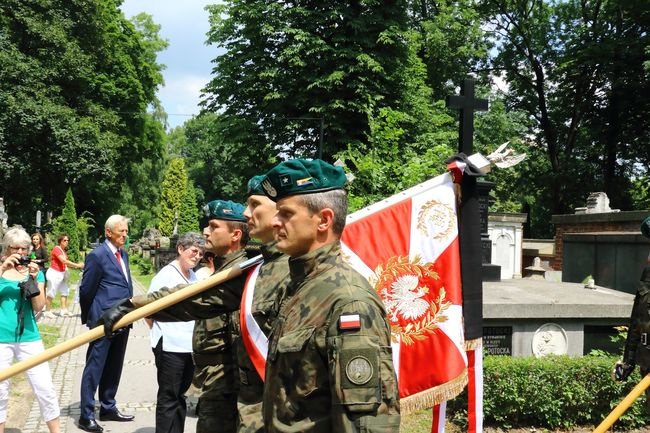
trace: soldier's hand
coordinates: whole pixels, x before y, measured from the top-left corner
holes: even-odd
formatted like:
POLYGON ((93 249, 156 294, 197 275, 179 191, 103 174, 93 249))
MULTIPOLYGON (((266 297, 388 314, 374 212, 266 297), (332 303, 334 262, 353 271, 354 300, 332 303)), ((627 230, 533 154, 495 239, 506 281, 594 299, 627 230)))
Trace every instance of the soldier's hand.
POLYGON ((135 309, 135 308, 130 299, 123 299, 105 311, 94 325, 94 327, 101 325, 104 327, 104 333, 107 338, 111 338, 114 335, 113 330, 113 326, 124 316, 135 309))
POLYGON ((613 376, 616 381, 625 381, 630 376, 633 371, 635 367, 635 363, 629 363, 618 361, 615 365, 613 371, 613 376))

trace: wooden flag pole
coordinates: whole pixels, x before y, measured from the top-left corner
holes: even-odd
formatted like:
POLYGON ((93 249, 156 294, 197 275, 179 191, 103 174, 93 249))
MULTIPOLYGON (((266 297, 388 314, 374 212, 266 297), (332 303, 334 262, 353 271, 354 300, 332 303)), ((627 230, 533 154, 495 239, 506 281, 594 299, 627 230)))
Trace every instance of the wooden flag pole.
POLYGON ((619 419, 623 414, 634 402, 650 385, 650 374, 647 374, 628 394, 596 428, 592 433, 603 433, 607 431, 615 421, 619 419))
MULTIPOLYGON (((155 301, 136 309, 122 317, 114 326, 114 330, 124 327, 138 320, 149 316, 168 307, 242 274, 244 270, 261 262, 264 258, 260 255, 232 267, 219 272, 204 280, 199 281, 155 301)), ((43 352, 28 359, 15 363, 0 371, 0 382, 13 376, 83 345, 104 336, 104 327, 100 325, 48 349, 43 352)))

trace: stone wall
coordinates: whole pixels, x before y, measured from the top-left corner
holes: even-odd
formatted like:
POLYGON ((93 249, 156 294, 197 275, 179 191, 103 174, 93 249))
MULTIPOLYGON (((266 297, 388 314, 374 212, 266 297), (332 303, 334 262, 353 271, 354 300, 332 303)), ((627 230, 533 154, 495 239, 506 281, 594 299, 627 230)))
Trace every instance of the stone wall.
POLYGON ((650 210, 643 211, 633 211, 602 213, 592 213, 565 215, 552 215, 552 222, 555 227, 555 231, 554 242, 555 240, 554 256, 549 265, 555 270, 561 271, 563 263, 563 239, 565 234, 594 233, 630 233, 639 234, 641 221, 650 214, 650 210))

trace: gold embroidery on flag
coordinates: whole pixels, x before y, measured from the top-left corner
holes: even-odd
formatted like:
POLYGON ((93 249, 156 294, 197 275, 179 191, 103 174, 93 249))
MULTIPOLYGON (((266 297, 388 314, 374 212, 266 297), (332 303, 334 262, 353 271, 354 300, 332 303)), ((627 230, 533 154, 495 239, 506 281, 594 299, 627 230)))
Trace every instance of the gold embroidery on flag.
POLYGON ((448 204, 435 200, 429 200, 419 209, 417 220, 417 229, 426 237, 430 237, 436 240, 446 239, 453 231, 457 224, 456 214, 453 208, 448 204))
POLYGON ((427 339, 438 327, 439 323, 447 321, 448 317, 444 312, 453 304, 446 297, 446 291, 444 287, 440 287, 437 296, 431 299, 435 294, 429 293, 430 287, 426 285, 426 280, 439 280, 439 276, 433 269, 432 263, 420 263, 421 259, 417 255, 411 263, 408 257, 397 256, 389 259, 383 268, 380 264, 375 271, 376 281, 371 282, 384 303, 391 326, 392 336, 394 342, 400 341, 406 345, 410 345, 427 339))

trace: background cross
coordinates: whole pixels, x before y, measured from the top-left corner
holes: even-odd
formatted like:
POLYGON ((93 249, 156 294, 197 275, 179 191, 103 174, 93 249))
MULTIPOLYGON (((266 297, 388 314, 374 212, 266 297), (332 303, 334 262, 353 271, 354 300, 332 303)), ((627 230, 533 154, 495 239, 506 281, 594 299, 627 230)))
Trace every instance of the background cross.
POLYGON ((486 111, 488 108, 488 101, 484 99, 475 99, 475 81, 472 79, 464 79, 460 92, 460 96, 453 95, 447 97, 446 104, 447 107, 460 110, 459 137, 459 144, 458 151, 464 153, 468 156, 473 154, 473 129, 474 111, 486 111))

